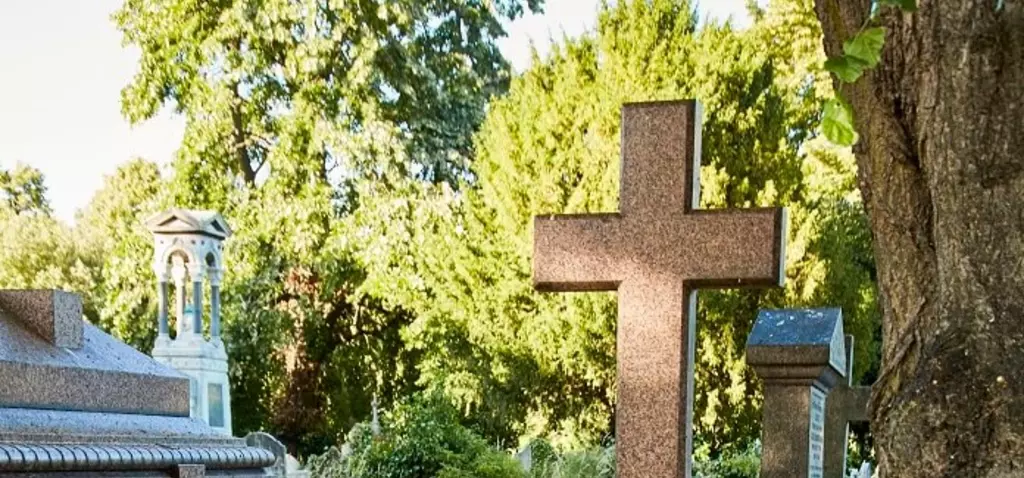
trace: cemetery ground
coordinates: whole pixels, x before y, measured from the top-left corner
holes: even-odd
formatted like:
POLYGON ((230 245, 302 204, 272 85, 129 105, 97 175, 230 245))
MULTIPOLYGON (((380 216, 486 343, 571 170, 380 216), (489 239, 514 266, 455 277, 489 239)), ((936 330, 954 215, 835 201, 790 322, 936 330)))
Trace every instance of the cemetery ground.
POLYGON ((163 166, 139 157, 120 166, 69 225, 54 216, 46 179, 31 163, 0 169, 0 473, 17 477, 96 476, 420 478, 835 478, 851 476, 1004 478, 1024 475, 1024 384, 1020 317, 1024 307, 1024 133, 1024 5, 1014 0, 772 0, 751 5, 749 28, 700 18, 691 1, 627 0, 602 4, 590 33, 557 39, 523 71, 513 71, 497 46, 504 23, 544 7, 540 1, 368 0, 362 2, 129 0, 111 18, 128 46, 139 49, 137 73, 120 94, 125 121, 138 125, 169 109, 188 122, 174 159, 163 166))

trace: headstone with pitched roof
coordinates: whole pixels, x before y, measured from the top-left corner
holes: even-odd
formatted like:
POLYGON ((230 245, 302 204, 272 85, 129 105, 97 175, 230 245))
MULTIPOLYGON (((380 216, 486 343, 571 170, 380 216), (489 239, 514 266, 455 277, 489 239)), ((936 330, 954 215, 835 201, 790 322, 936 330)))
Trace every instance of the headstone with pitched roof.
POLYGON ((847 370, 841 309, 787 309, 783 310, 761 310, 746 345, 746 360, 764 383, 764 402, 763 406, 761 478, 822 478, 824 471, 826 400, 830 390, 837 385, 847 370))
POLYGON ((534 225, 534 285, 541 291, 618 290, 617 370, 616 441, 618 476, 622 478, 689 478, 691 471, 693 378, 696 289, 708 287, 764 287, 781 285, 783 279, 785 214, 783 209, 703 210, 698 209, 701 140, 700 106, 694 100, 625 105, 622 114, 620 213, 549 216, 537 216, 534 225))
POLYGON ((189 417, 189 379, 82 321, 81 301, 76 295, 52 290, 0 290, 0 394, 0 475, 50 477, 73 476, 105 476, 118 477, 159 476, 182 477, 225 476, 248 477, 265 476, 264 468, 273 462, 273 456, 265 450, 247 447, 243 440, 221 435, 203 423, 189 417))

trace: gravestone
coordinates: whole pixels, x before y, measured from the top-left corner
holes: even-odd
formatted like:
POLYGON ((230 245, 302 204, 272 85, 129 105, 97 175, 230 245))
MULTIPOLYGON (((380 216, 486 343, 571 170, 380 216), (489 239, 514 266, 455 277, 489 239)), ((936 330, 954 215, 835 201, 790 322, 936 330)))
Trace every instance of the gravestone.
POLYGON ((107 476, 116 477, 161 476, 183 477, 224 476, 249 477, 266 476, 264 468, 273 462, 273 456, 265 450, 247 447, 243 440, 222 436, 201 422, 189 417, 189 381, 186 377, 83 322, 80 298, 72 294, 48 290, 0 291, 0 470, 1 475, 46 477, 71 476, 107 476))
POLYGON ((790 309, 786 310, 761 310, 746 345, 746 360, 764 383, 764 402, 763 406, 761 478, 822 478, 824 473, 826 399, 830 391, 847 372, 841 309, 790 309))
POLYGON ((251 432, 245 436, 245 442, 250 446, 264 449, 269 451, 275 456, 275 462, 269 469, 271 475, 277 478, 308 478, 310 475, 308 471, 302 470, 297 460, 288 453, 286 447, 273 436, 264 432, 251 432))
POLYGON ((619 291, 617 346, 618 394, 616 417, 618 478, 688 478, 691 473, 694 332, 697 289, 706 287, 777 286, 783 281, 785 211, 781 208, 720 211, 698 210, 701 134, 700 106, 694 100, 624 105, 622 112, 622 153, 620 213, 576 215, 537 216, 534 226, 534 285, 541 291, 619 291))
POLYGON ((853 336, 847 336, 845 345, 847 353, 847 367, 846 374, 847 380, 840 382, 831 392, 828 397, 826 407, 825 452, 824 474, 825 478, 845 478, 847 457, 849 423, 869 423, 868 406, 872 387, 866 386, 853 386, 854 340, 853 336))

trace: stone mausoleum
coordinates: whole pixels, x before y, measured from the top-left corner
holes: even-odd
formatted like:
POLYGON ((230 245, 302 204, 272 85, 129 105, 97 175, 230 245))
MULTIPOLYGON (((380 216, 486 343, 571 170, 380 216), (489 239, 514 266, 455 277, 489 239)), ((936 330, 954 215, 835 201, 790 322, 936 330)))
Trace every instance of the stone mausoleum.
POLYGON ((227 354, 220 333, 220 286, 223 275, 223 241, 231 235, 231 230, 224 218, 216 212, 179 209, 172 209, 155 215, 145 222, 154 237, 154 267, 159 293, 158 334, 152 353, 153 358, 187 375, 190 380, 190 415, 226 435, 232 435, 232 428, 227 354), (173 292, 175 331, 171 335, 169 304, 173 292), (204 318, 209 317, 208 328, 204 318))

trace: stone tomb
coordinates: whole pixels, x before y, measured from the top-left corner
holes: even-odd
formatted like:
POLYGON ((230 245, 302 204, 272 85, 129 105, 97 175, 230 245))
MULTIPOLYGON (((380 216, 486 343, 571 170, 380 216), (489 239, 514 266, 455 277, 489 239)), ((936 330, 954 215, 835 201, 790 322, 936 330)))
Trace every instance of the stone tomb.
POLYGON ((620 213, 548 216, 538 216, 534 224, 534 287, 544 291, 618 291, 616 444, 618 478, 689 478, 691 471, 693 378, 696 289, 704 287, 762 287, 782 285, 784 260, 785 216, 784 209, 698 210, 701 138, 700 106, 694 100, 624 105, 622 112, 622 153, 620 213))
POLYGON ((49 477, 66 476, 225 476, 246 477, 265 476, 264 468, 275 462, 271 452, 247 446, 243 440, 221 435, 203 423, 189 417, 189 379, 82 321, 81 300, 75 295, 53 290, 0 291, 0 391, 0 475, 49 477))
POLYGON ((847 357, 845 351, 841 309, 791 309, 787 310, 761 310, 746 345, 746 361, 764 382, 764 402, 763 406, 761 478, 824 478, 824 466, 826 419, 826 400, 829 393, 847 373, 847 357))

